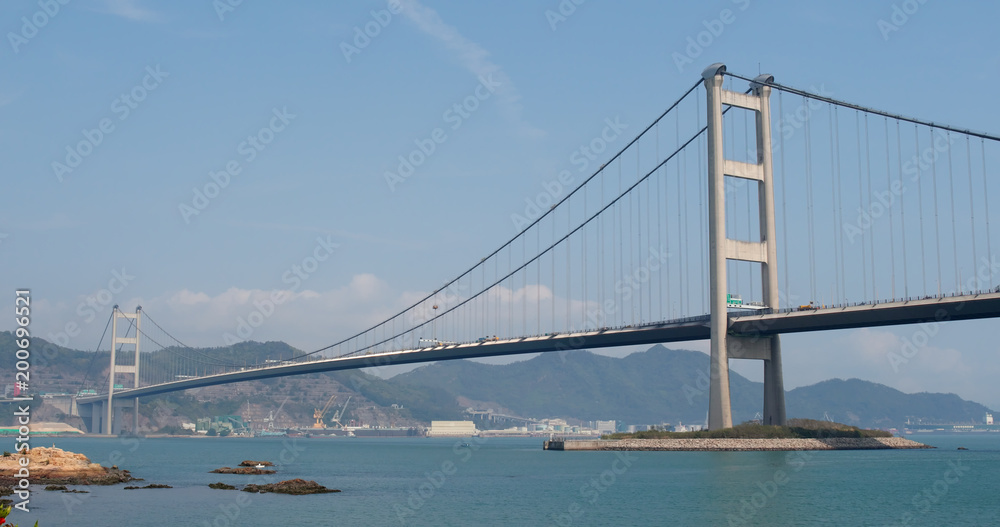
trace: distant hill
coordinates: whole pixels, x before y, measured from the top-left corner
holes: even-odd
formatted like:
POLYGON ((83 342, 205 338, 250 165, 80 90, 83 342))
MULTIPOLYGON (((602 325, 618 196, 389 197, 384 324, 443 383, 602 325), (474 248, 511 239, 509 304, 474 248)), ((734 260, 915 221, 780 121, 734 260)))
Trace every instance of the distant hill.
MULTIPOLYGON (((335 394, 338 407, 352 397, 344 417, 379 426, 411 426, 435 420, 466 419, 463 407, 473 405, 531 418, 561 417, 586 421, 613 419, 626 424, 704 423, 708 406, 708 356, 699 352, 669 349, 660 345, 617 359, 582 351, 544 353, 529 360, 503 365, 489 365, 465 360, 434 363, 386 380, 357 370, 293 376, 225 385, 143 399, 143 428, 153 430, 214 415, 237 413, 259 420, 282 408, 274 418, 275 426, 310 426, 313 412, 335 394)), ((933 422, 980 422, 987 408, 952 394, 906 394, 883 385, 856 379, 834 379, 787 392, 788 417, 830 419, 857 426, 898 426, 910 418, 933 422)), ((107 383, 108 351, 95 352, 66 349, 34 337, 32 345, 32 390, 38 392, 70 392, 107 383)), ((228 347, 180 350, 185 357, 208 357, 225 362, 254 364, 269 359, 287 359, 301 352, 282 342, 247 342, 228 347)), ((750 420, 760 411, 764 386, 732 372, 730 379, 734 423, 750 420)), ((16 346, 11 332, 0 332, 0 362, 13 365, 16 346)), ((165 368, 172 350, 160 350, 144 355, 146 368, 165 368)), ((63 415, 46 405, 37 410, 48 418, 83 427, 82 420, 63 415)), ((10 423, 14 407, 0 404, 0 424, 10 423)))
MULTIPOLYGON (((335 394, 338 408, 351 397, 342 421, 353 419, 370 425, 385 426, 414 426, 437 419, 460 419, 464 413, 453 396, 440 388, 413 388, 356 370, 275 378, 216 386, 143 398, 141 427, 152 431, 205 417, 235 413, 257 420, 273 415, 281 407, 274 420, 275 427, 311 426, 313 410, 322 406, 335 394)), ((109 365, 109 351, 82 351, 60 347, 36 337, 32 339, 31 389, 33 393, 75 393, 84 388, 106 388, 109 365)), ((263 363, 266 359, 285 360, 302 353, 284 342, 260 342, 246 341, 228 347, 169 349, 143 353, 143 371, 156 378, 166 378, 167 364, 178 354, 193 359, 240 364, 263 363)), ((17 347, 11 332, 0 332, 0 362, 14 365, 17 347)), ((47 405, 33 409, 33 415, 82 427, 81 418, 68 416, 47 405)), ((11 424, 16 406, 0 404, 0 425, 11 424)))
MULTIPOLYGON (((583 420, 613 419, 628 423, 701 423, 705 421, 708 404, 708 357, 700 352, 668 349, 657 344, 648 351, 634 353, 619 359, 594 354, 587 351, 574 351, 543 354, 529 360, 505 365, 490 365, 468 361, 439 362, 391 378, 395 382, 416 387, 437 386, 455 395, 478 401, 493 402, 523 416, 538 417, 570 417, 583 420)), ((752 382, 734 372, 730 379, 734 418, 740 420, 753 419, 763 395, 763 384, 752 382)))
MULTIPOLYGON (((657 344, 645 352, 634 353, 620 359, 596 355, 586 351, 544 354, 527 361, 498 366, 465 361, 438 362, 394 377, 392 381, 416 387, 439 387, 459 398, 495 404, 519 415, 534 417, 569 417, 582 420, 613 419, 630 424, 650 424, 664 422, 703 423, 708 405, 708 356, 699 352, 669 349, 657 344)), ((835 379, 789 391, 786 395, 787 415, 791 417, 822 419, 829 417, 839 422, 860 426, 898 426, 910 418, 933 422, 980 422, 988 409, 977 403, 964 400, 953 394, 906 394, 884 385, 856 379, 846 380, 835 379)), ((761 410, 763 386, 731 371, 730 382, 734 423, 751 419, 761 410)))
POLYGON ((834 421, 856 425, 889 427, 902 424, 909 418, 915 422, 920 419, 932 423, 952 422, 957 423, 981 423, 988 408, 978 403, 967 401, 954 394, 930 393, 925 392, 908 394, 884 385, 858 379, 833 379, 789 391, 785 394, 788 416, 805 417, 820 419, 827 415, 834 421))

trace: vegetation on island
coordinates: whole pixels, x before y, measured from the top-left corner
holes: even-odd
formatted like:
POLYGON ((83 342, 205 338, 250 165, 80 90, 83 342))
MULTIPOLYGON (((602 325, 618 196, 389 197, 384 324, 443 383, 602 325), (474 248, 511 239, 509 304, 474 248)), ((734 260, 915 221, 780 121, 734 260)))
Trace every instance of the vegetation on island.
POLYGON ((659 430, 653 430, 630 433, 619 433, 604 435, 601 439, 721 439, 725 438, 736 439, 812 439, 892 437, 892 433, 881 430, 863 429, 839 423, 806 419, 789 419, 786 426, 765 425, 752 422, 746 422, 730 428, 684 432, 674 432, 659 430))

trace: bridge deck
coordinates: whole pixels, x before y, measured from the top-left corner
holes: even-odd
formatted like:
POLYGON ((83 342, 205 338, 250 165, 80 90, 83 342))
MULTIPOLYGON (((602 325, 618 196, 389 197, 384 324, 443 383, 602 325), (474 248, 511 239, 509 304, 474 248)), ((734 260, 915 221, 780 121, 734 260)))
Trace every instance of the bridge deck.
MULTIPOLYGON (((455 344, 438 347, 317 360, 214 375, 116 392, 114 398, 133 398, 207 386, 284 376, 392 365, 555 351, 702 340, 710 339, 709 317, 705 315, 681 320, 631 327, 554 334, 478 343, 455 344)), ((981 294, 891 302, 750 315, 729 314, 729 333, 745 336, 768 336, 778 334, 987 318, 1000 316, 1000 293, 981 294)), ((86 404, 106 400, 107 395, 77 399, 79 404, 86 404)))

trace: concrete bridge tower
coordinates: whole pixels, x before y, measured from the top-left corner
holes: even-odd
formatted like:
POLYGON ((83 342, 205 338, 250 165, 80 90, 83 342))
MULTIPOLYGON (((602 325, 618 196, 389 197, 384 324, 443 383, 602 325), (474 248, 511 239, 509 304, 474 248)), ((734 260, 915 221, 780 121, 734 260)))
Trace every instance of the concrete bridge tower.
POLYGON ((707 93, 710 272, 711 360, 709 429, 727 428, 733 426, 729 385, 729 358, 757 359, 764 361, 764 424, 785 425, 785 408, 779 336, 734 335, 729 333, 727 298, 727 259, 754 262, 761 264, 763 303, 776 311, 779 307, 775 218, 769 98, 773 76, 760 74, 751 85, 751 94, 746 94, 722 89, 726 66, 717 62, 705 69, 702 74, 707 93), (757 241, 742 241, 728 238, 726 233, 725 208, 726 191, 725 180, 727 176, 754 181, 758 184, 760 228, 761 239, 757 241), (755 112, 757 162, 753 164, 723 159, 723 105, 741 108, 755 112))

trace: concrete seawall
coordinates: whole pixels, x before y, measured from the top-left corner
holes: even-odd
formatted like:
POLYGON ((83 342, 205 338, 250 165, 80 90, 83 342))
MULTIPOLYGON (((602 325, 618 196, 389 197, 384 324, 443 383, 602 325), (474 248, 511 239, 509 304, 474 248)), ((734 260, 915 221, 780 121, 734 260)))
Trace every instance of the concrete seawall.
POLYGON ((904 438, 889 437, 887 438, 839 438, 817 439, 632 439, 610 440, 552 440, 544 442, 543 448, 547 450, 576 451, 786 451, 809 450, 860 450, 883 449, 913 449, 936 448, 904 438))

